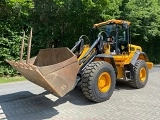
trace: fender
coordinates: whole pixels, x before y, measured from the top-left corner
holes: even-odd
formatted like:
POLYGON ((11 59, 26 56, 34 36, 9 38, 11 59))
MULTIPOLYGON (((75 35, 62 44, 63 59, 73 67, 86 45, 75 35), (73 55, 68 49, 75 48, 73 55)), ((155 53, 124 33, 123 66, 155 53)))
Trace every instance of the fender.
POLYGON ((139 59, 141 59, 145 61, 145 62, 149 62, 149 60, 147 54, 144 52, 136 51, 133 56, 130 63, 133 65, 135 65, 136 61, 139 59))
POLYGON ((115 71, 115 72, 117 76, 117 70, 115 62, 113 56, 104 54, 98 54, 98 56, 97 54, 95 58, 108 58, 110 61, 110 63, 113 67, 115 71))

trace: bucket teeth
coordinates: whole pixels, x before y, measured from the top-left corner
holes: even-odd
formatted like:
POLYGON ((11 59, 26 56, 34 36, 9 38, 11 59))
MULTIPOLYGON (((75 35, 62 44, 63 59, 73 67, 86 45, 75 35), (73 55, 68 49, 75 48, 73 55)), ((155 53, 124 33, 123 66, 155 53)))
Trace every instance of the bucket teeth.
POLYGON ((14 66, 19 66, 18 62, 14 62, 14 64, 13 62, 14 66))
POLYGON ((35 67, 34 65, 21 62, 17 61, 18 62, 6 60, 9 64, 15 67, 18 67, 31 70, 35 70, 36 69, 36 65, 35 67))
POLYGON ((31 69, 31 68, 28 64, 24 63, 23 62, 24 69, 31 69))
POLYGON ((14 65, 12 64, 16 61, 5 60, 11 65, 14 65))
POLYGON ((34 70, 35 68, 36 70, 36 66, 35 66, 31 64, 27 64, 31 67, 30 68, 34 70))

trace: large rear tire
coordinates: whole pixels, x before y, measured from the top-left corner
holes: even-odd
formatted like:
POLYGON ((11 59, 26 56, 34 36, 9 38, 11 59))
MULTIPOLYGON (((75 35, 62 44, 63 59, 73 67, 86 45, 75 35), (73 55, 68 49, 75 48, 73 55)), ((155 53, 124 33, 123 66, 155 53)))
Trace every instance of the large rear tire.
POLYGON ((84 95, 89 99, 96 102, 102 102, 109 99, 111 96, 115 88, 116 80, 115 72, 113 67, 109 63, 102 61, 95 61, 86 66, 86 67, 83 73, 82 77, 82 81, 81 87, 84 95))
POLYGON ((136 88, 140 89, 138 88, 142 88, 147 84, 148 78, 148 68, 145 61, 143 60, 137 60, 134 66, 133 67, 133 77, 131 81, 129 81, 129 83, 132 87, 136 88))

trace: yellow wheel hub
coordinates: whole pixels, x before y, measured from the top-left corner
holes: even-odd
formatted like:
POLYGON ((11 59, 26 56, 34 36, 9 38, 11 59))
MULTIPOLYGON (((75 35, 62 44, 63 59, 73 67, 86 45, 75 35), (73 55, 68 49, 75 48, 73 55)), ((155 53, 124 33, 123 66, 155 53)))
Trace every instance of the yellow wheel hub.
POLYGON ((140 69, 140 73, 139 78, 140 76, 140 81, 143 82, 146 80, 146 69, 144 67, 140 69))
POLYGON ((107 92, 110 88, 111 84, 111 78, 109 73, 108 72, 104 72, 99 76, 98 81, 98 87, 99 91, 103 92, 107 92))

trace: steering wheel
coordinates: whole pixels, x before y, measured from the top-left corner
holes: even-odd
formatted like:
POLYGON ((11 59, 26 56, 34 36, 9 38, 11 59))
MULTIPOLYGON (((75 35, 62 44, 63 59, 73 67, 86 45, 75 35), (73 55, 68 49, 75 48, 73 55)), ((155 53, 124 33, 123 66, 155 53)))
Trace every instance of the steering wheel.
POLYGON ((84 40, 85 45, 86 44, 90 44, 90 40, 89 40, 88 36, 85 35, 81 35, 79 38, 79 40, 84 40))
POLYGON ((101 31, 98 35, 98 37, 102 37, 103 41, 107 41, 108 42, 109 35, 104 31, 101 31))

